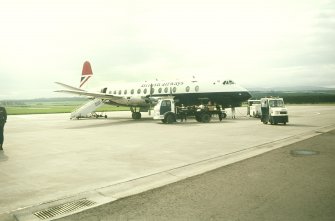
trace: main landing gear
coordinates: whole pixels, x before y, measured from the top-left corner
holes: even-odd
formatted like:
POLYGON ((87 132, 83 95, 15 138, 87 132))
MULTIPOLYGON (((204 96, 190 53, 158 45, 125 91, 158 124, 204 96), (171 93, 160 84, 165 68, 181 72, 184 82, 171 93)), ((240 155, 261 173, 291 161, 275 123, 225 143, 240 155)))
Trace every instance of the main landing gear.
POLYGON ((141 119, 141 113, 139 112, 132 112, 132 119, 139 120, 137 119, 141 119))
POLYGON ((132 119, 136 120, 141 119, 141 112, 137 112, 136 107, 135 108, 131 107, 130 109, 132 113, 132 119))

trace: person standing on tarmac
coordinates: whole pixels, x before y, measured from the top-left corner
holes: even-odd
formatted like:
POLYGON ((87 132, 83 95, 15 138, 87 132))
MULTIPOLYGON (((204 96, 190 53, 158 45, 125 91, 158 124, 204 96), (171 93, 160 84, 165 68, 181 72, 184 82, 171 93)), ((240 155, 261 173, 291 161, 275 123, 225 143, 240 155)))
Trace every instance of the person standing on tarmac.
POLYGON ((4 135, 4 126, 7 120, 7 113, 5 108, 0 106, 0 151, 4 149, 3 148, 4 135))

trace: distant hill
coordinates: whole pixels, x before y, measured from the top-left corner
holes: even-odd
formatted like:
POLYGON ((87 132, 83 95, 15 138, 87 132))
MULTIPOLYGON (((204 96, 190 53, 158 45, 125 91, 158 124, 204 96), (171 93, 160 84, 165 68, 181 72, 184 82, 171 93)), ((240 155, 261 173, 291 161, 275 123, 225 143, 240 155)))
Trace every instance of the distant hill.
POLYGON ((304 104, 308 104, 329 103, 335 103, 335 90, 320 90, 314 89, 316 90, 287 90, 283 91, 279 90, 270 90, 272 91, 260 90, 254 91, 250 90, 253 99, 259 99, 265 97, 273 96, 274 97, 280 97, 284 98, 285 103, 304 104))
POLYGON ((280 91, 285 92, 283 91, 290 92, 303 92, 320 91, 335 91, 335 88, 318 87, 314 86, 299 86, 297 87, 275 87, 271 88, 257 87, 252 87, 246 88, 250 91, 280 91))

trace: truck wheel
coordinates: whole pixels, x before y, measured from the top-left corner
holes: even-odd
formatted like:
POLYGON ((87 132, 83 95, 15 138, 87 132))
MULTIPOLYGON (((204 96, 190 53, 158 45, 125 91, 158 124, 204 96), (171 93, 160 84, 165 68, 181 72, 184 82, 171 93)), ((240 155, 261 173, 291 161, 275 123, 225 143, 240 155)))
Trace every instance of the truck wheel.
POLYGON ((201 122, 201 117, 197 115, 196 114, 195 118, 197 122, 201 122))
POLYGON ((210 116, 209 114, 203 114, 201 117, 201 122, 206 123, 210 122, 211 117, 210 116))
POLYGON ((175 122, 176 120, 174 115, 172 114, 168 114, 165 119, 165 120, 167 124, 171 124, 175 122))
POLYGON ((227 116, 226 112, 225 114, 224 112, 222 115, 223 118, 226 118, 227 116))

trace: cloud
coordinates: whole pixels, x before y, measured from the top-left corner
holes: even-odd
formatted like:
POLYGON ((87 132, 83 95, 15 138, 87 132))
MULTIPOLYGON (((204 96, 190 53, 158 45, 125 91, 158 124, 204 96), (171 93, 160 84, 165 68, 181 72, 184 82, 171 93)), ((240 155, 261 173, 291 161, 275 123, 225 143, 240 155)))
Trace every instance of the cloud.
POLYGON ((26 1, 13 0, 3 4, 0 10, 0 33, 2 40, 0 44, 0 93, 3 98, 6 93, 11 98, 54 96, 54 80, 77 85, 83 62, 89 60, 92 65, 96 81, 139 81, 155 79, 188 78, 194 76, 224 79, 230 78, 246 86, 251 83, 260 86, 276 86, 284 84, 304 84, 335 85, 329 76, 334 74, 334 12, 335 7, 332 1, 270 1, 258 0, 254 1, 196 0, 190 2, 186 0, 156 1, 107 1, 102 0, 92 1, 44 1, 40 0, 26 1), (317 73, 320 77, 308 80, 317 73), (329 79, 327 83, 322 76, 329 79))

